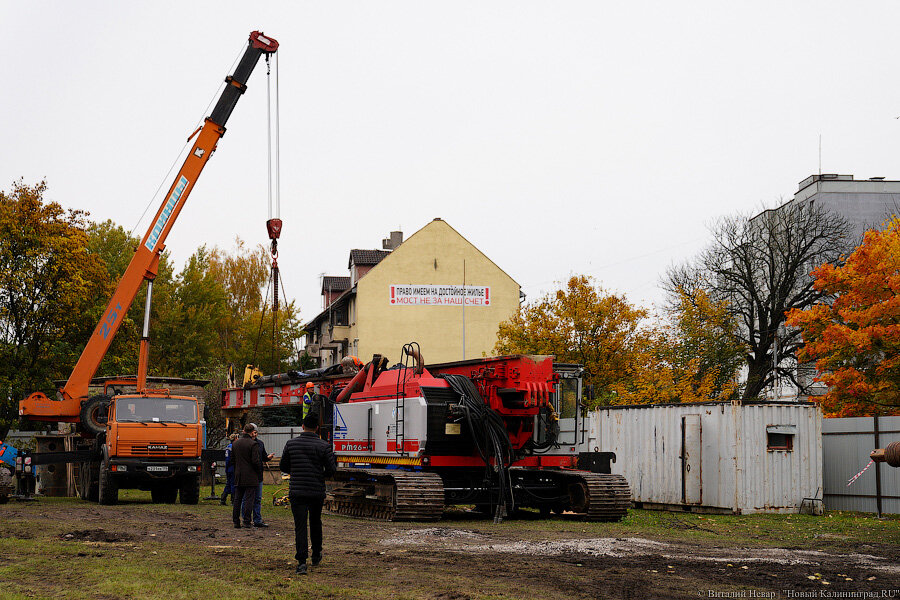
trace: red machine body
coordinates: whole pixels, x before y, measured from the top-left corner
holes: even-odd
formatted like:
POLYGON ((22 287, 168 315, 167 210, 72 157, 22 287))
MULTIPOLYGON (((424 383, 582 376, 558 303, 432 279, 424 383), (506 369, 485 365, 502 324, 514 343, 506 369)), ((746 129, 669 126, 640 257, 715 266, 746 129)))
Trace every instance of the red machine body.
POLYGON ((404 347, 403 363, 386 369, 386 360, 377 355, 357 373, 338 372, 339 366, 314 373, 297 373, 261 378, 256 385, 223 390, 223 410, 234 417, 247 408, 299 404, 308 381, 313 381, 318 395, 322 437, 331 441, 339 466, 326 503, 329 510, 349 515, 392 519, 437 520, 446 504, 470 504, 500 520, 510 508, 533 507, 546 514, 571 510, 594 520, 619 520, 626 514, 630 501, 630 489, 622 476, 609 474, 609 463, 614 457, 589 452, 583 417, 576 399, 566 430, 569 439, 561 443, 558 410, 561 400, 562 376, 573 397, 580 397, 580 366, 554 364, 552 356, 505 356, 423 366, 418 348, 404 347), (579 464, 591 464, 591 471, 578 469, 579 464))

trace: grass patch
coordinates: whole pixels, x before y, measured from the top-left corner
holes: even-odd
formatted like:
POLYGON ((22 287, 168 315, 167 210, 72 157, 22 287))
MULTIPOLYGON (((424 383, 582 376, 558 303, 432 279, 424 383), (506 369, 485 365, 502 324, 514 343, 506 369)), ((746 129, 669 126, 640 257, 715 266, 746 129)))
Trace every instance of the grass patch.
MULTIPOLYGON (((217 500, 201 500, 200 505, 152 504, 148 492, 123 489, 117 506, 101 506, 67 498, 44 498, 34 502, 11 502, 0 509, 0 598, 39 598, 175 600, 223 595, 244 598, 429 598, 437 600, 464 599, 607 597, 603 582, 611 577, 634 586, 638 597, 662 577, 684 576, 684 569, 658 574, 642 564, 568 556, 557 557, 454 553, 427 547, 386 546, 380 541, 410 529, 439 528, 478 531, 488 542, 568 540, 583 538, 640 538, 710 547, 768 548, 773 547, 812 549, 843 553, 875 547, 900 547, 900 518, 876 519, 869 515, 833 511, 822 517, 803 515, 704 515, 633 509, 621 523, 587 523, 563 517, 544 520, 528 514, 496 524, 461 511, 448 511, 441 523, 386 523, 326 515, 326 560, 306 578, 293 575, 293 523, 289 508, 272 506, 272 495, 280 486, 265 486, 262 516, 273 526, 264 530, 233 530, 230 506, 222 507, 217 500)), ((204 488, 200 498, 209 497, 209 488, 204 488)))

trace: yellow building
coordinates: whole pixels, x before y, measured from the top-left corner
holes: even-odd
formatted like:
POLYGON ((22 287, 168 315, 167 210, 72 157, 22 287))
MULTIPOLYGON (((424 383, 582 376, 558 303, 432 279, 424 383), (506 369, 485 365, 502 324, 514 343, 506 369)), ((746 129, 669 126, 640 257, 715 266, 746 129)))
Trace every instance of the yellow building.
POLYGON ((354 355, 366 362, 376 353, 387 357, 392 364, 399 361, 402 345, 418 341, 426 363, 433 363, 475 358, 491 353, 496 343, 499 323, 509 318, 519 309, 520 285, 442 219, 435 219, 403 242, 401 232, 394 232, 383 243, 385 250, 351 250, 348 266, 350 277, 325 276, 321 282, 325 309, 306 325, 307 352, 323 367, 339 363, 344 356, 354 355))

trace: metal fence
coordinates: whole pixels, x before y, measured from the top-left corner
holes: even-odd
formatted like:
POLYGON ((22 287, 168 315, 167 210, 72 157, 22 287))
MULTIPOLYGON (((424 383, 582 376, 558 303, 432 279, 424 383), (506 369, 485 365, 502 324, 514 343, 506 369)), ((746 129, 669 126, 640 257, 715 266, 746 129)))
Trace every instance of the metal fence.
POLYGON ((287 441, 298 436, 303 431, 299 425, 290 427, 259 427, 259 431, 258 438, 262 440, 268 452, 273 453, 278 457, 280 457, 287 441))
POLYGON ((900 514, 900 468, 893 468, 885 464, 874 463, 848 487, 847 482, 868 464, 868 454, 875 448, 883 448, 892 441, 900 441, 900 417, 871 417, 824 419, 822 428, 824 469, 824 501, 826 509, 868 512, 879 514, 900 514))

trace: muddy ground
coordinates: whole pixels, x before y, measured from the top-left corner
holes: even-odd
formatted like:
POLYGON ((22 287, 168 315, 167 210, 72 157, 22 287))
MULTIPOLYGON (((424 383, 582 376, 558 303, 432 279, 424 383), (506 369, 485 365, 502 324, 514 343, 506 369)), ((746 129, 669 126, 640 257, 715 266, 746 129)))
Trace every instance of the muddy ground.
MULTIPOLYGON (((547 521, 524 515, 495 526, 491 519, 463 511, 447 511, 442 521, 434 523, 386 523, 325 515, 325 560, 308 578, 339 589, 347 581, 369 581, 388 595, 449 600, 476 598, 613 598, 617 599, 761 597, 782 598, 823 597, 900 597, 900 548, 873 538, 862 542, 826 535, 818 542, 798 547, 773 547, 770 539, 755 547, 718 538, 684 541, 677 530, 704 527, 684 518, 672 517, 670 531, 663 535, 630 535, 625 527, 581 522, 564 516, 547 521)), ((270 578, 293 579, 293 525, 288 508, 265 506, 264 515, 271 526, 263 530, 232 529, 229 508, 210 501, 196 507, 155 505, 136 499, 110 508, 77 501, 45 501, 15 502, 0 507, 0 536, 27 539, 46 535, 55 542, 88 542, 93 547, 114 546, 123 552, 140 552, 154 544, 177 545, 212 553, 225 562, 259 570, 270 578), (243 561, 248 547, 257 558, 251 565, 243 561)), ((353 592, 352 597, 384 597, 377 588, 370 594, 353 592)), ((20 557, 1 557, 15 562, 20 557)))

